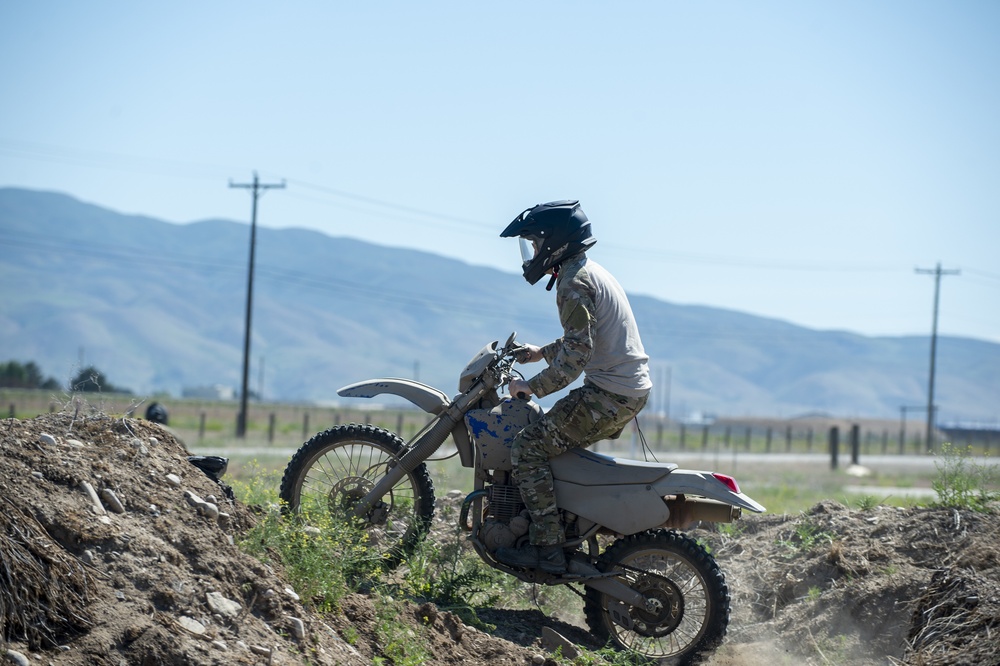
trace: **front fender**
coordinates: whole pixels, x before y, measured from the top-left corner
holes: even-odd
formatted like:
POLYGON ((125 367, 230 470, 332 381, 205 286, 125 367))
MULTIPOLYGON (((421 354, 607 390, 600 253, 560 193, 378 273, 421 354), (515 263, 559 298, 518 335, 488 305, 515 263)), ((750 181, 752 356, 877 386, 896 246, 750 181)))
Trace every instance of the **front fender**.
POLYGON ((383 378, 355 383, 341 388, 336 392, 343 397, 370 398, 382 394, 397 395, 409 401, 424 411, 438 416, 447 409, 451 401, 443 392, 431 386, 412 380, 396 378, 383 378))

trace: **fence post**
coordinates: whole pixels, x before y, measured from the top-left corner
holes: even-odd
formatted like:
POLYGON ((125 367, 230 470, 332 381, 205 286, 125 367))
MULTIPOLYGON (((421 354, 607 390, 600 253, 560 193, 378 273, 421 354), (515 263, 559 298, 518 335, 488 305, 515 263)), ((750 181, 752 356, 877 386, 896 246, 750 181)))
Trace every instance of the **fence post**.
POLYGON ((786 429, 786 452, 791 452, 792 446, 792 428, 789 424, 786 429))
POLYGON ((813 444, 813 431, 812 427, 809 427, 807 433, 807 453, 811 453, 812 448, 813 444))
POLYGON ((396 433, 405 439, 402 434, 403 428, 403 414, 401 411, 397 416, 396 433))
POLYGON ((275 433, 276 416, 273 412, 269 414, 269 417, 268 442, 273 444, 275 433))
POLYGON ((832 426, 829 431, 829 447, 831 458, 831 469, 836 470, 838 466, 839 434, 839 430, 837 426, 832 426))
POLYGON ((680 437, 679 446, 680 450, 685 450, 685 443, 686 427, 684 423, 681 423, 680 428, 680 437))
POLYGON ((203 440, 204 438, 206 423, 206 414, 203 410, 200 414, 199 425, 199 432, 198 437, 199 441, 203 440))
POLYGON ((768 426, 766 433, 766 452, 769 453, 771 452, 772 436, 772 426, 768 426))
POLYGON ((888 438, 888 430, 884 429, 882 437, 882 446, 881 450, 883 455, 887 454, 888 438))
POLYGON ((9 416, 11 419, 15 418, 16 411, 14 402, 10 404, 9 416))
POLYGON ((305 410, 303 418, 303 425, 302 434, 303 438, 308 437, 309 423, 309 412, 305 410))
POLYGON ((663 420, 661 419, 657 421, 657 448, 662 450, 663 446, 663 435, 664 427, 663 420))
POLYGON ((750 452, 751 446, 751 442, 752 428, 747 426, 745 437, 745 450, 750 452))
POLYGON ((703 426, 702 443, 702 451, 707 450, 709 430, 709 425, 703 426))
POLYGON ((853 465, 859 465, 860 441, 860 432, 858 423, 851 426, 851 432, 850 436, 851 442, 851 460, 853 465))
POLYGON ((731 444, 731 426, 727 425, 725 431, 725 446, 728 450, 731 444))

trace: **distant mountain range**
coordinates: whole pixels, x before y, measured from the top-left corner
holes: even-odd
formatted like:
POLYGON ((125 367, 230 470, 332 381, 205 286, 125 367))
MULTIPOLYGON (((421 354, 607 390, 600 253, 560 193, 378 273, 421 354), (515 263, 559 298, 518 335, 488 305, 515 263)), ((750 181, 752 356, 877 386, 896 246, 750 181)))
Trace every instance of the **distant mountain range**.
MULTIPOLYGON (((63 382, 87 365, 97 366, 111 382, 144 395, 166 392, 179 397, 183 388, 220 384, 238 389, 241 379, 249 225, 215 219, 180 225, 140 216, 123 215, 56 193, 0 187, 0 361, 32 361, 63 382)), ((518 275, 426 253, 386 247, 306 230, 258 228, 253 320, 251 388, 267 400, 328 401, 336 399, 336 389, 351 382, 379 376, 416 377, 449 393, 456 391, 458 372, 483 344, 516 330, 521 341, 545 343, 560 334, 551 293, 527 287, 518 275)), ((790 416, 819 412, 848 417, 899 417, 900 407, 926 404, 929 337, 869 337, 842 331, 819 331, 731 310, 674 304, 634 294, 631 298, 657 385, 650 407, 679 416, 696 410, 731 416, 790 416)), ((936 400, 941 418, 996 421, 1000 416, 1000 343, 943 336, 938 341, 936 400)))

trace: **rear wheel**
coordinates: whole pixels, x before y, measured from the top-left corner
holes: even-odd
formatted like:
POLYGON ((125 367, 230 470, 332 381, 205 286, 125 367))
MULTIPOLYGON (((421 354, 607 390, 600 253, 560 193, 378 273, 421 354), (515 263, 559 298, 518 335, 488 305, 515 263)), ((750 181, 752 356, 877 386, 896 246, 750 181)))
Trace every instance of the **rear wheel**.
POLYGON ((598 560, 598 568, 605 572, 620 571, 622 580, 650 601, 645 608, 631 607, 592 588, 587 589, 585 612, 588 625, 595 635, 619 648, 661 663, 689 664, 702 654, 715 648, 724 638, 730 616, 730 596, 724 576, 713 557, 691 538, 668 530, 656 530, 634 535, 615 541, 598 560))
MULTIPOLYGON (((280 487, 280 496, 289 510, 307 516, 317 512, 328 512, 337 520, 355 520, 354 508, 374 487, 387 471, 398 463, 404 444, 394 433, 369 425, 350 424, 336 427, 317 434, 300 448, 286 467, 280 487)), ((433 484, 424 464, 420 464, 400 480, 361 520, 369 545, 381 559, 385 568, 393 568, 415 548, 430 527, 434 509, 433 484)))

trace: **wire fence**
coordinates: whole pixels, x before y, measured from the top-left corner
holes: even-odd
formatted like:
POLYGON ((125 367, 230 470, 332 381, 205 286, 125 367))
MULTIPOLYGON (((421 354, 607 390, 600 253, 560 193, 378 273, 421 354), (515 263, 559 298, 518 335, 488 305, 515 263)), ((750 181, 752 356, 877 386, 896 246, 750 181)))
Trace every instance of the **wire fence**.
MULTIPOLYGON (((939 451, 944 441, 975 454, 1000 455, 1000 429, 955 429, 935 430, 929 447, 923 424, 904 421, 894 424, 883 420, 818 418, 811 421, 771 419, 726 419, 704 424, 681 423, 655 414, 643 414, 621 438, 630 440, 640 433, 652 451, 779 453, 840 453, 855 458, 870 455, 913 455, 939 451)), ((247 445, 296 447, 319 431, 347 423, 369 423, 395 432, 408 441, 424 428, 432 417, 416 408, 383 408, 369 404, 324 406, 286 403, 249 403, 245 441, 247 445)), ((8 404, 8 417, 24 419, 66 410, 127 415, 143 418, 150 401, 119 394, 54 395, 44 391, 0 389, 0 404, 8 404)), ((165 400, 161 403, 166 411, 169 427, 191 444, 202 445, 235 440, 239 407, 237 401, 165 400)), ((622 449, 622 442, 608 442, 604 448, 622 449)))

